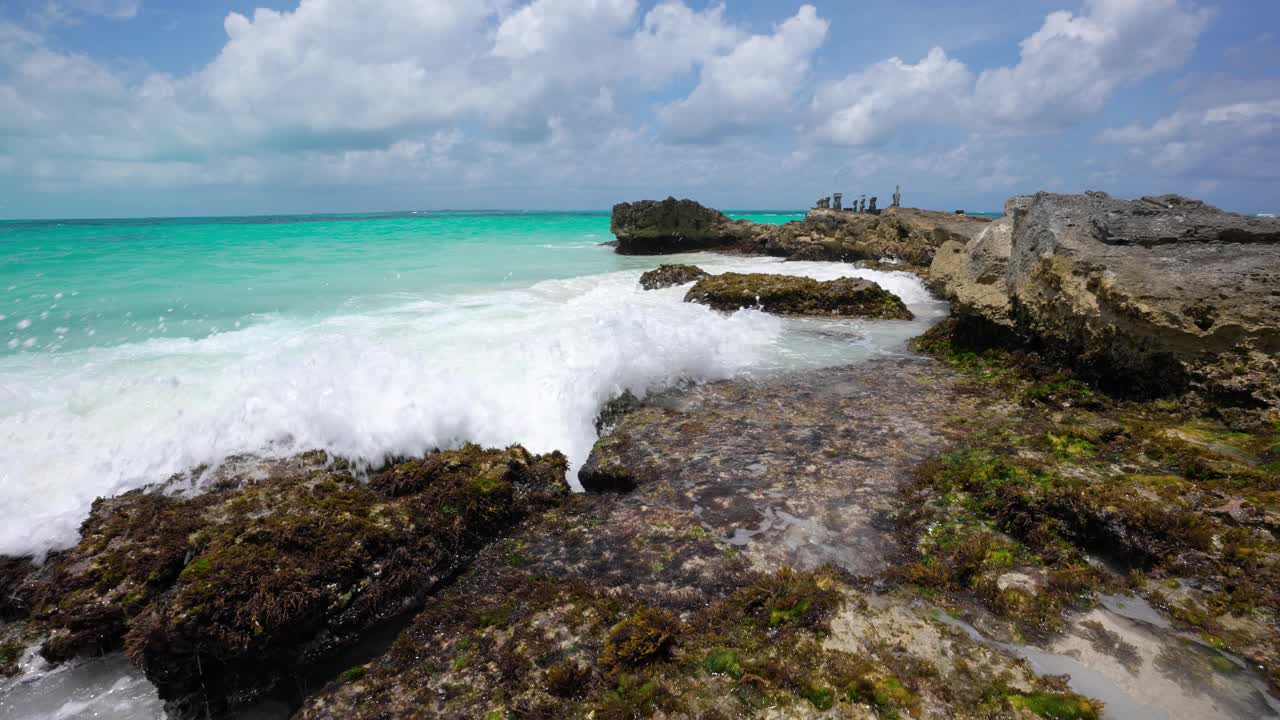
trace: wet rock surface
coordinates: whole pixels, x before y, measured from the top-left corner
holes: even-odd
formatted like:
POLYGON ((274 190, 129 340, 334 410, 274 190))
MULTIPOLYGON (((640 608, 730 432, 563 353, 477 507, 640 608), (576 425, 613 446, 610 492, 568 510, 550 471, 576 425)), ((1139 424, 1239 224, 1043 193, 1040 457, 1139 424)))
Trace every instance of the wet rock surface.
POLYGON ((693 282, 709 275, 710 274, 696 266, 679 264, 668 265, 664 264, 654 270, 643 273, 640 278, 640 286, 647 290, 660 289, 693 282))
POLYGON ((888 563, 894 551, 893 517, 896 488, 909 476, 911 468, 941 447, 944 438, 934 430, 946 409, 960 402, 942 369, 929 362, 902 360, 800 374, 784 381, 720 383, 696 387, 672 397, 659 398, 625 416, 612 433, 600 439, 578 476, 587 491, 623 491, 681 509, 698 518, 707 531, 738 549, 760 567, 795 566, 807 569, 828 562, 858 574, 875 574, 888 563))
POLYGON ((768 383, 728 382, 676 391, 630 410, 594 452, 581 478, 614 475, 603 484, 631 492, 582 495, 529 521, 509 538, 488 548, 456 583, 439 593, 384 656, 350 671, 309 699, 299 718, 448 717, 809 717, 828 712, 847 717, 1008 717, 1028 703, 1055 702, 1096 718, 1097 707, 1006 652, 984 646, 938 621, 908 597, 871 594, 858 575, 878 572, 892 552, 894 489, 913 463, 943 442, 927 425, 955 397, 944 368, 921 360, 818 372, 768 383))
POLYGON ((700 278, 685 296, 685 301, 704 304, 719 310, 732 311, 744 308, 757 308, 766 312, 791 315, 848 316, 876 319, 913 319, 913 315, 899 298, 868 279, 843 277, 829 282, 803 277, 757 273, 724 273, 700 278))
POLYGON ((1280 687, 1280 556, 1275 520, 1280 513, 1280 426, 1249 432, 1233 430, 1195 405, 1118 399, 1102 394, 1036 354, 974 344, 961 323, 950 322, 937 327, 916 343, 968 376, 979 407, 946 422, 965 439, 916 468, 899 521, 913 552, 892 572, 903 581, 978 603, 1006 623, 1003 637, 1059 643, 1066 616, 1092 608, 1098 593, 1136 593, 1167 614, 1174 627, 1222 657, 1215 661, 1227 676, 1248 662, 1262 668, 1273 687, 1280 687))
POLYGON ((1103 193, 1068 195, 1044 193, 1010 199, 1005 216, 969 243, 949 242, 938 252, 929 272, 935 284, 953 302, 958 313, 1037 346, 1094 381, 1147 394, 1178 393, 1192 388, 1210 397, 1215 404, 1280 408, 1280 258, 1280 220, 1238 216, 1180 196, 1161 196, 1129 201, 1114 199, 1103 193))
POLYGON ((493 451, 470 446, 393 464, 363 481, 319 452, 276 463, 239 460, 243 474, 222 477, 212 491, 189 499, 140 490, 96 503, 76 546, 53 557, 17 589, 35 620, 49 633, 41 652, 52 661, 104 652, 122 645, 178 716, 214 715, 252 701, 275 684, 351 644, 374 625, 416 606, 438 583, 453 576, 482 545, 525 516, 560 501, 567 493, 563 455, 533 456, 518 447, 493 451))

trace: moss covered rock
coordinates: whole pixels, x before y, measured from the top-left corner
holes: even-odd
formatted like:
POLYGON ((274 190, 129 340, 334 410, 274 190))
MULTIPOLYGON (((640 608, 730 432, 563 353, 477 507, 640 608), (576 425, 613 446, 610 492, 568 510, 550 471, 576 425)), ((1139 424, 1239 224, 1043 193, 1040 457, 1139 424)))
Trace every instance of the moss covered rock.
POLYGON ((716 309, 729 311, 750 307, 773 313, 792 315, 833 315, 883 319, 912 319, 913 315, 897 296, 884 290, 874 282, 859 278, 842 278, 825 282, 803 277, 755 273, 725 273, 700 279, 686 294, 685 300, 711 306, 716 309))
POLYGON ((704 277, 708 277, 709 273, 696 266, 680 264, 664 264, 653 270, 643 273, 640 278, 640 285, 646 290, 660 289, 692 282, 704 277))
POLYGON ((1121 401, 1092 390, 1031 354, 992 348, 975 352, 958 326, 947 323, 916 344, 970 376, 975 394, 989 398, 983 409, 960 420, 966 440, 919 467, 905 503, 911 510, 900 515, 916 556, 895 570, 901 579, 933 590, 975 597, 990 610, 1012 621, 1024 635, 1060 630, 1065 609, 1088 606, 1097 591, 1137 591, 1216 647, 1228 648, 1262 667, 1276 686, 1280 684, 1280 546, 1276 531, 1280 500, 1280 426, 1249 433, 1234 430, 1192 408, 1165 401, 1121 401))
POLYGON ((363 480, 319 453, 278 462, 283 471, 253 472, 217 483, 214 491, 190 498, 140 491, 96 502, 77 546, 58 555, 26 581, 21 593, 35 616, 53 631, 43 650, 51 660, 102 652, 121 645, 179 715, 222 711, 253 700, 285 677, 297 675, 356 641, 361 633, 414 607, 444 579, 451 577, 481 548, 527 515, 558 504, 567 494, 565 457, 557 453, 535 457, 519 446, 493 451, 471 445, 394 463, 363 480))
POLYGON ((36 620, 46 625, 51 633, 41 652, 51 662, 58 662, 80 655, 98 655, 118 647, 130 620, 176 580, 188 555, 190 535, 203 525, 203 509, 216 502, 212 495, 190 500, 137 491, 113 498, 96 500, 82 527, 79 544, 50 558, 45 567, 29 576, 18 592, 36 620))

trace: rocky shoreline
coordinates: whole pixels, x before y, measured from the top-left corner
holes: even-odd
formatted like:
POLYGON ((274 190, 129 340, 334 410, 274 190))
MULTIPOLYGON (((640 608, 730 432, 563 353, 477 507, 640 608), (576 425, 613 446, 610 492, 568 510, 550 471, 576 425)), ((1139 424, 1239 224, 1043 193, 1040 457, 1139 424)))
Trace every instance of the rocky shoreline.
MULTIPOLYGON (((470 446, 395 461, 365 477, 341 460, 315 452, 277 461, 246 457, 95 504, 77 546, 46 559, 0 558, 0 674, 22 673, 23 648, 35 642, 55 662, 122 649, 158 688, 174 717, 223 717, 282 693, 297 718, 848 717, 1098 718, 1162 710, 1170 717, 1258 717, 1277 711, 1280 665, 1280 222, 1240 218, 1176 196, 1138 200, 1042 194, 1013 199, 997 222, 896 207, 872 217, 815 209, 801 222, 773 227, 733 220, 690 201, 627 203, 614 209, 619 253, 656 254, 694 249, 779 255, 790 259, 886 262, 922 276, 953 303, 953 317, 913 343, 915 352, 854 366, 700 385, 616 402, 598 424, 602 435, 578 476, 586 493, 569 494, 564 456, 470 446)), ((717 276, 666 265, 642 282, 656 288, 693 283, 686 298, 724 308, 899 318, 906 307, 873 283, 717 276)))

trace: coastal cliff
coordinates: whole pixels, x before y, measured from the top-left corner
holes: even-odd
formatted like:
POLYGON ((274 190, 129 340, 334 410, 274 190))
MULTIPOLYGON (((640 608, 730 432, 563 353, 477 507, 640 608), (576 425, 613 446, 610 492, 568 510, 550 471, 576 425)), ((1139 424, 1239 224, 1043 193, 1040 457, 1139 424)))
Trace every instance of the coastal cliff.
MULTIPOLYGON (((0 673, 19 673, 23 647, 38 641, 47 660, 64 661, 124 648, 181 718, 228 716, 276 696, 301 718, 734 717, 1095 718, 1161 712, 1177 718, 1262 716, 1280 682, 1280 405, 1276 398, 1280 323, 1280 226, 1172 196, 1136 200, 1042 194, 1012 199, 997 222, 902 208, 865 216, 820 209, 782 227, 744 223, 686 200, 623 204, 614 209, 619 252, 650 254, 700 249, 843 261, 889 259, 927 277, 953 304, 953 314, 903 351, 857 365, 673 388, 640 399, 626 392, 601 412, 598 441, 576 474, 585 493, 569 494, 564 455, 473 446, 393 460, 367 473, 318 451, 281 459, 235 457, 190 495, 197 472, 95 503, 77 545, 46 559, 0 558, 0 673)), ((664 266, 639 281, 655 291, 692 283, 685 299, 730 312, 746 306, 838 324, 833 309, 871 323, 910 316, 900 299, 865 279, 811 280, 664 266)))

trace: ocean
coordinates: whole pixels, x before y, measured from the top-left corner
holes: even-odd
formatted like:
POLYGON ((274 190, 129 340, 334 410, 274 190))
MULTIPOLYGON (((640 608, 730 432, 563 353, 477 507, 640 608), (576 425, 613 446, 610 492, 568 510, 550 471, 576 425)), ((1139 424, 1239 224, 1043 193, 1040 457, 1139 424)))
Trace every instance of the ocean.
MULTIPOLYGON (((832 264, 706 255, 684 257, 624 257, 599 244, 611 239, 607 212, 423 212, 386 214, 0 223, 0 517, 0 554, 35 554, 71 545, 93 500, 165 479, 174 473, 245 451, 277 455, 318 447, 374 466, 390 455, 409 455, 472 441, 495 447, 520 442, 534 452, 562 449, 577 467, 595 440, 593 420, 601 404, 625 390, 641 393, 672 384, 843 363, 902 350, 904 342, 946 312, 915 277, 832 264), (684 288, 642 292, 636 281, 643 270, 684 259, 712 271, 771 271, 828 279, 850 274, 872 278, 902 297, 919 316, 911 322, 782 319, 749 310, 728 315, 681 301, 684 288)), ((796 212, 735 213, 761 223, 800 219, 796 212)))

